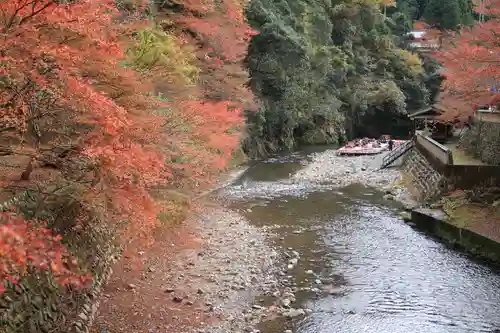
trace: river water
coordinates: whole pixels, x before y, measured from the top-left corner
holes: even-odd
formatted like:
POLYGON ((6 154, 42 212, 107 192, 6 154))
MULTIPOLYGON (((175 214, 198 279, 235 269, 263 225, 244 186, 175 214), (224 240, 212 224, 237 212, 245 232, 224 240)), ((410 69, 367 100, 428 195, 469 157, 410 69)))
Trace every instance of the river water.
MULTIPOLYGON (((384 193, 359 181, 334 186, 320 181, 295 180, 294 176, 309 165, 313 159, 310 154, 299 153, 255 164, 224 192, 232 209, 242 214, 254 225, 268 230, 271 242, 283 255, 280 283, 294 291, 295 299, 291 307, 308 309, 308 314, 291 319, 279 317, 263 321, 258 328, 262 333, 292 332, 297 333, 396 333, 495 332, 500 329, 500 276, 498 271, 449 248, 406 224, 399 216, 401 208, 396 202, 384 200, 384 193), (300 259, 294 267, 287 267, 290 258, 300 259)), ((349 168, 366 163, 351 157, 344 164, 349 168)), ((351 178, 353 173, 360 173, 359 169, 337 175, 351 178)), ((376 171, 372 171, 359 178, 373 179, 376 171)), ((262 304, 268 303, 268 296, 262 296, 262 304)), ((314 166, 319 170, 323 166, 314 166)))

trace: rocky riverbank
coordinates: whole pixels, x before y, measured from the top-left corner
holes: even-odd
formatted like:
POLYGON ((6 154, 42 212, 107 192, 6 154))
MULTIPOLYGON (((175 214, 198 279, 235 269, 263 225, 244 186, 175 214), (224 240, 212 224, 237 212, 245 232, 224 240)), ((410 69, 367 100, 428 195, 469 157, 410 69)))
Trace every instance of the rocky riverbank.
POLYGON ((380 170, 383 158, 387 152, 382 154, 350 157, 337 156, 335 149, 312 155, 312 161, 301 170, 291 177, 292 182, 307 183, 330 185, 336 187, 344 187, 354 183, 358 183, 379 189, 386 193, 386 199, 399 201, 408 208, 416 207, 417 203, 413 198, 411 194, 402 182, 402 176, 399 171, 393 168, 380 170))
POLYGON ((94 332, 193 332, 200 333, 259 332, 255 328, 258 323, 275 317, 292 318, 303 316, 312 310, 294 307, 296 291, 323 292, 322 281, 315 277, 314 272, 308 272, 315 287, 298 289, 286 275, 299 263, 300 253, 292 250, 280 254, 266 242, 266 230, 251 226, 241 215, 213 203, 203 205, 202 216, 193 221, 190 238, 185 244, 163 244, 170 248, 163 251, 157 247, 145 253, 139 253, 143 256, 140 272, 127 268, 118 269, 104 293, 99 315, 94 326, 94 332), (171 250, 184 246, 175 256, 171 256, 171 250))
MULTIPOLYGON (((249 225, 241 216, 217 205, 205 204, 200 212, 204 215, 199 218, 195 218, 178 233, 169 237, 145 253, 139 253, 141 262, 140 269, 134 269, 132 261, 126 258, 114 274, 104 293, 99 315, 94 326, 94 332, 229 332, 236 328, 244 329, 252 324, 243 319, 242 314, 253 309, 251 305, 255 296, 274 290, 277 283, 274 277, 275 262, 278 258, 278 254, 266 244, 265 235, 258 229, 249 225), (209 325, 215 321, 214 327, 209 325)), ((244 316, 247 320, 256 317, 244 316)))
MULTIPOLYGON (((255 182, 256 188, 247 185, 233 186, 210 201, 206 198, 190 221, 172 232, 165 238, 158 239, 156 245, 148 251, 139 251, 140 269, 134 269, 132 261, 120 264, 104 294, 99 316, 96 320, 93 332, 127 332, 131 333, 140 332, 195 332, 199 333, 258 332, 257 324, 278 317, 287 320, 306 315, 313 310, 303 307, 295 306, 296 294, 305 292, 315 294, 338 294, 344 292, 311 270, 304 272, 306 276, 301 286, 294 282, 291 272, 301 260, 301 253, 294 248, 276 249, 268 242, 271 230, 255 227, 237 210, 227 208, 224 202, 230 196, 238 196, 238 191, 253 196, 258 192, 273 196, 291 193, 295 190, 310 191, 343 187, 355 183, 360 183, 387 191, 387 200, 404 198, 407 193, 403 187, 392 186, 400 178, 397 170, 378 170, 382 156, 340 157, 331 150, 312 155, 304 167, 287 178, 274 182, 255 182)), ((300 234, 302 230, 293 230, 292 233, 300 234)))
MULTIPOLYGON (((408 208, 416 205, 410 194, 401 182, 401 176, 398 170, 394 169, 379 170, 383 155, 369 156, 345 157, 338 156, 334 150, 329 150, 324 152, 316 153, 309 156, 309 162, 305 163, 301 169, 287 178, 271 182, 256 182, 233 186, 223 193, 222 197, 227 195, 233 198, 260 198, 269 199, 285 195, 293 195, 320 190, 321 191, 343 187, 357 183, 384 191, 386 200, 393 200, 401 202, 408 208)), ((263 247, 260 252, 268 262, 274 261, 274 267, 268 267, 267 276, 255 284, 254 288, 262 290, 260 294, 245 306, 245 302, 240 303, 240 307, 236 307, 230 301, 225 309, 232 309, 225 321, 208 328, 204 332, 216 333, 235 332, 259 332, 255 325, 268 320, 274 320, 278 317, 285 321, 298 317, 305 316, 313 310, 295 305, 297 294, 306 293, 319 296, 324 294, 341 295, 345 290, 312 270, 304 271, 305 276, 301 282, 295 281, 292 272, 302 259, 301 254, 296 248, 289 247, 284 251, 275 249, 269 250, 265 241, 254 245, 263 247)), ((269 238, 272 230, 256 229, 263 234, 263 239, 269 238)), ((291 230, 291 234, 301 234, 304 230, 291 230)), ((246 264, 255 265, 260 261, 250 260, 246 264)), ((247 223, 243 218, 240 223, 247 223)), ((288 333, 293 331, 283 330, 288 333)))

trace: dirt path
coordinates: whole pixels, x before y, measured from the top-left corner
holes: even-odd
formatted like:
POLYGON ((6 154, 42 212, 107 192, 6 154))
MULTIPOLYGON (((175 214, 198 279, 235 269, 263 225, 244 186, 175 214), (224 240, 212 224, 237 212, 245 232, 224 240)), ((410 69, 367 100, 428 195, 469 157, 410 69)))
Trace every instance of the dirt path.
POLYGON ((276 253, 266 245, 264 235, 258 230, 249 225, 242 217, 217 205, 206 203, 197 211, 203 213, 202 217, 194 218, 181 227, 165 231, 157 237, 154 247, 143 252, 138 249, 137 256, 143 267, 136 269, 132 258, 125 258, 115 267, 113 276, 103 292, 99 313, 94 323, 92 332, 99 333, 105 332, 109 333, 204 332, 232 332, 236 329, 251 324, 252 320, 236 320, 238 315, 245 312, 254 296, 265 292, 274 288, 276 283, 272 275, 273 260, 277 258, 276 253))

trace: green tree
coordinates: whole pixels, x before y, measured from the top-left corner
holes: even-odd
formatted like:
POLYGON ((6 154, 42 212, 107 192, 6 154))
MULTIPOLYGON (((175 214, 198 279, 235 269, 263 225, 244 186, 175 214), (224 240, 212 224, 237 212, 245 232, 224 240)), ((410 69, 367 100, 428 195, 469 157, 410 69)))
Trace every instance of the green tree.
POLYGON ((396 3, 397 12, 400 12, 405 14, 410 18, 414 20, 418 20, 422 18, 425 8, 426 5, 428 0, 397 0, 396 3))
POLYGON ((473 24, 473 6, 471 0, 427 0, 424 13, 425 20, 430 24, 436 25, 443 30, 457 30, 463 25, 467 26, 473 24))
POLYGON ((246 14, 250 24, 261 33, 251 40, 247 60, 250 76, 250 87, 261 102, 261 112, 247 114, 248 135, 243 145, 250 155, 258 155, 279 149, 290 149, 299 144, 336 143, 363 133, 375 134, 391 129, 386 126, 392 117, 408 118, 401 115, 411 110, 424 106, 433 98, 427 84, 428 77, 438 68, 426 67, 418 56, 400 48, 401 41, 412 25, 410 19, 405 13, 394 13, 389 19, 381 12, 383 1, 310 0, 253 0, 247 9, 246 14))

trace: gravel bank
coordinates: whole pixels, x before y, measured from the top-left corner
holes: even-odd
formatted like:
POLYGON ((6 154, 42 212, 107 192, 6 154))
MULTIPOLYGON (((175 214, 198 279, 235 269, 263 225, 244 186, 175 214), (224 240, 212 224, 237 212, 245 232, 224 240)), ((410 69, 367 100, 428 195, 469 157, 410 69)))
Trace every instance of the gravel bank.
MULTIPOLYGON (((266 241, 272 228, 255 228, 235 212, 218 207, 213 209, 204 216, 199 229, 205 244, 199 252, 190 254, 179 260, 179 270, 183 272, 179 285, 184 286, 188 283, 203 286, 202 298, 205 305, 209 305, 208 311, 212 312, 220 320, 213 324, 192 330, 193 333, 259 333, 257 327, 259 323, 277 318, 287 320, 308 315, 312 310, 295 306, 297 292, 332 293, 325 281, 319 280, 313 271, 307 271, 311 285, 307 287, 298 287, 292 272, 302 259, 300 253, 291 248, 275 250, 266 241), (186 275, 190 277, 188 282, 183 279, 186 275), (186 267, 186 261, 193 265, 186 267), (203 277, 201 280, 195 277, 203 277)), ((293 234, 300 234, 301 230, 294 230, 293 234)), ((192 288, 189 293, 195 292, 192 288)))
POLYGON ((257 313, 260 308, 252 305, 255 297, 276 289, 277 283, 275 276, 276 264, 278 260, 278 253, 267 245, 264 233, 260 230, 252 226, 243 218, 235 212, 219 207, 211 207, 206 209, 198 224, 198 231, 203 242, 203 246, 199 249, 186 253, 178 259, 176 265, 180 274, 174 277, 173 281, 178 281, 171 288, 175 290, 181 286, 192 285, 188 293, 196 295, 206 307, 207 311, 223 319, 214 325, 199 329, 194 332, 234 332, 238 330, 248 331, 252 325, 252 318, 256 321, 260 318, 257 313))
POLYGON ((234 199, 271 199, 287 195, 300 196, 315 191, 327 191, 357 183, 376 188, 387 193, 387 199, 401 202, 408 207, 412 207, 416 205, 410 194, 401 184, 401 173, 396 169, 392 168, 379 170, 382 160, 386 153, 373 156, 357 156, 353 157, 337 156, 335 150, 326 150, 328 151, 313 154, 308 157, 311 162, 299 161, 304 165, 302 169, 286 178, 275 181, 255 181, 227 188, 223 193, 234 199))
POLYGON ((112 280, 104 292, 102 306, 92 332, 162 333, 167 332, 185 333, 192 332, 248 332, 262 317, 262 307, 253 303, 256 296, 277 291, 278 282, 275 278, 278 258, 278 253, 267 245, 264 232, 252 226, 240 215, 217 204, 207 203, 199 212, 201 217, 192 219, 188 225, 181 227, 182 233, 160 243, 153 248, 138 253, 141 269, 136 271, 132 262, 121 263, 112 280), (177 243, 179 239, 183 239, 182 244, 177 243))
POLYGON ((301 259, 300 254, 292 249, 274 249, 268 241, 269 230, 253 226, 238 212, 224 207, 223 200, 291 195, 346 186, 353 183, 360 183, 386 190, 388 200, 402 198, 407 194, 402 188, 392 186, 400 177, 396 170, 378 170, 383 156, 339 157, 332 150, 314 154, 301 170, 285 179, 267 182, 252 182, 248 184, 227 186, 215 200, 210 201, 207 194, 197 215, 187 225, 180 228, 182 235, 161 241, 152 250, 140 251, 142 270, 136 274, 127 267, 118 270, 104 295, 103 309, 96 321, 93 332, 162 333, 166 332, 189 333, 257 333, 256 327, 260 322, 277 317, 287 319, 307 315, 311 310, 304 308, 294 308, 296 293, 305 291, 315 293, 338 293, 338 290, 329 290, 326 281, 320 281, 311 271, 310 286, 300 288, 292 282, 290 273, 301 259), (183 239, 184 245, 175 244, 179 239, 183 239))
MULTIPOLYGON (((343 187, 355 183, 359 183, 379 189, 386 192, 386 198, 390 200, 394 200, 402 202, 408 209, 417 205, 406 188, 401 185, 401 173, 397 170, 393 168, 380 170, 383 158, 388 153, 384 153, 372 156, 357 156, 353 157, 337 156, 335 150, 331 150, 321 153, 317 153, 312 156, 312 162, 291 177, 292 182, 318 184, 336 187, 343 187)), ((399 165, 401 161, 397 161, 395 165, 399 165)))
POLYGON ((332 184, 336 186, 341 187, 354 183, 362 183, 369 186, 379 187, 389 185, 399 178, 399 173, 389 169, 379 170, 384 154, 369 156, 357 156, 351 157, 337 156, 335 150, 329 150, 321 153, 317 153, 312 156, 312 162, 290 178, 296 182, 304 182, 326 184, 332 184))

